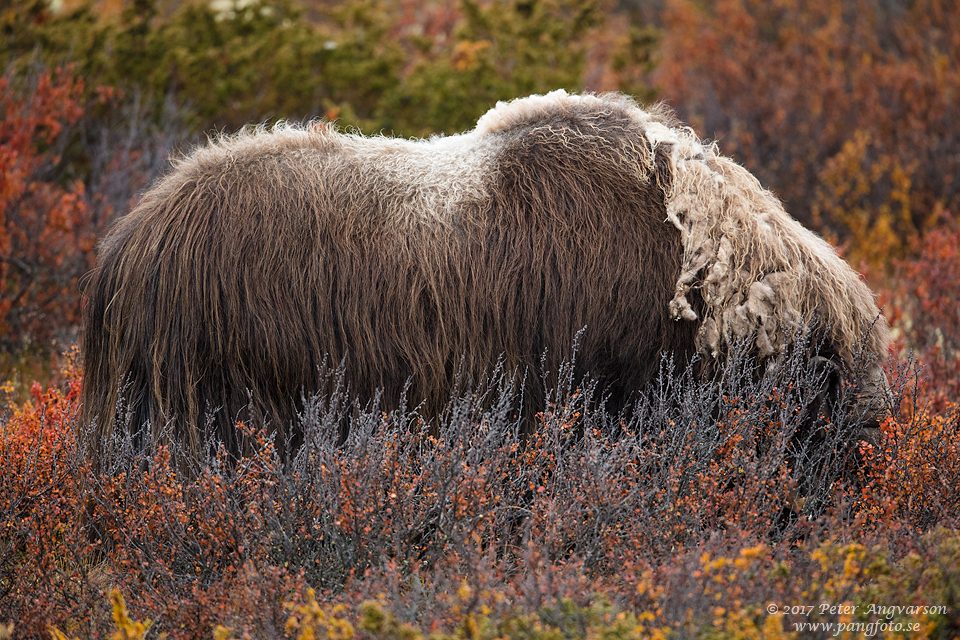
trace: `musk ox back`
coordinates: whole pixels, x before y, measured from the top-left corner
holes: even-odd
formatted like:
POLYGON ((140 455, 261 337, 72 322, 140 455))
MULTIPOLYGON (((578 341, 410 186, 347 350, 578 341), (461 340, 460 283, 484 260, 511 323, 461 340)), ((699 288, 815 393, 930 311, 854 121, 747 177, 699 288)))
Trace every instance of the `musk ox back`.
POLYGON ((83 420, 95 426, 90 447, 95 458, 118 431, 158 444, 174 440, 194 452, 210 430, 236 455, 245 451, 236 420, 267 421, 280 436, 290 435, 303 397, 319 388, 323 361, 343 362, 351 395, 371 399, 381 390, 384 407, 398 404, 403 394, 430 415, 443 407, 458 370, 477 377, 501 359, 507 370, 527 375, 526 402, 535 409, 545 401, 539 375, 570 355, 577 331, 586 326, 578 349, 577 368, 603 384, 614 399, 626 397, 654 377, 664 351, 686 362, 696 353, 715 361, 736 341, 747 340, 760 360, 782 352, 806 327, 817 326, 829 359, 851 364, 858 341, 877 359, 886 354, 887 333, 870 291, 826 243, 799 225, 751 175, 658 110, 644 111, 622 94, 572 96, 562 91, 498 104, 469 133, 421 141, 343 134, 330 125, 264 127, 220 138, 180 160, 104 238, 85 306, 83 420))

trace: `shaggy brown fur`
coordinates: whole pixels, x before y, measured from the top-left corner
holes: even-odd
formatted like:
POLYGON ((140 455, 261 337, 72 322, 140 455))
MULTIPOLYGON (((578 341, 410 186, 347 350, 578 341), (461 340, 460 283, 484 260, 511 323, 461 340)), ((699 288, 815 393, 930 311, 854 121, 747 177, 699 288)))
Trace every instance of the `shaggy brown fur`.
MULTIPOLYGON (((775 354, 795 334, 792 330, 818 313, 835 353, 848 360, 857 336, 878 314, 871 293, 826 244, 799 226, 749 174, 675 126, 667 114, 643 111, 622 95, 576 96, 558 92, 498 105, 469 134, 418 141, 339 134, 330 126, 260 128, 221 138, 182 160, 113 228, 100 247, 99 265, 87 289, 83 420, 98 426, 91 453, 96 458, 111 433, 125 429, 137 434, 148 423, 156 445, 172 439, 197 452, 206 423, 234 454, 245 448, 234 427, 252 405, 256 421, 267 419, 282 438, 294 423, 300 399, 318 387, 322 360, 344 361, 351 393, 369 399, 381 388, 386 407, 396 405, 410 380, 409 398, 433 414, 442 407, 458 367, 476 378, 502 357, 509 370, 528 374, 530 405, 543 406, 543 390, 536 382, 544 352, 550 370, 570 354, 576 332, 586 326, 578 357, 579 372, 591 374, 621 399, 651 379, 665 350, 687 360, 697 350, 717 356, 732 336, 753 336, 759 355, 775 354), (129 415, 118 414, 121 395, 130 407, 129 415)), ((885 326, 875 325, 869 347, 879 355, 886 347, 885 326)))

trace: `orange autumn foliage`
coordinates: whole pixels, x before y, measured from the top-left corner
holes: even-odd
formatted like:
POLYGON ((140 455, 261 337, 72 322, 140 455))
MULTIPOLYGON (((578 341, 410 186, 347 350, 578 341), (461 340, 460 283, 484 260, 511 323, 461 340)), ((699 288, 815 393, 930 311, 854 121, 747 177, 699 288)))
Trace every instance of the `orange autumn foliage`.
POLYGON ((58 141, 64 126, 74 122, 82 115, 81 98, 83 81, 71 75, 69 69, 41 73, 32 87, 16 86, 10 76, 0 78, 0 348, 5 350, 27 347, 30 343, 47 341, 78 321, 79 301, 76 292, 79 277, 93 265, 92 250, 95 239, 91 230, 83 182, 76 181, 60 184, 49 181, 48 175, 58 163, 58 141))
POLYGON ((915 412, 912 417, 897 419, 890 418, 883 424, 878 442, 873 445, 864 445, 864 462, 860 501, 860 516, 866 523, 912 527, 918 530, 925 530, 948 514, 960 514, 960 413, 955 405, 938 414, 924 410, 915 412))
POLYGON ((61 374, 65 379, 64 387, 45 389, 35 382, 28 398, 23 402, 14 397, 14 385, 7 383, 0 387, 0 393, 5 409, 0 425, 0 604, 6 618, 0 622, 16 622, 19 638, 23 631, 44 631, 45 611, 58 611, 68 619, 81 610, 90 615, 93 594, 79 586, 75 576, 90 573, 84 559, 91 557, 90 548, 77 526, 83 510, 82 481, 75 471, 79 461, 74 430, 81 383, 75 348, 68 356, 61 374))
POLYGON ((911 407, 949 415, 951 405, 956 405, 960 399, 960 230, 952 214, 942 211, 940 225, 931 229, 922 238, 913 240, 914 249, 909 257, 891 262, 894 275, 880 290, 880 303, 893 328, 896 339, 895 350, 902 362, 913 357, 920 367, 909 395, 911 407))
POLYGON ((848 243, 847 256, 856 265, 863 259, 882 272, 889 264, 889 258, 907 253, 910 238, 927 227, 938 206, 955 210, 960 201, 960 157, 954 152, 960 143, 960 133, 955 124, 960 111, 960 4, 943 0, 921 0, 909 3, 882 3, 869 0, 775 0, 713 0, 704 3, 685 0, 667 2, 659 68, 654 75, 666 99, 703 135, 718 139, 721 148, 745 164, 764 184, 779 194, 795 217, 848 243))
MULTIPOLYGON (((818 489, 792 471, 789 432, 801 410, 792 386, 776 387, 761 397, 750 391, 709 401, 710 386, 669 389, 636 420, 621 421, 618 438, 603 433, 615 425, 588 410, 587 393, 576 390, 540 417, 539 429, 524 446, 514 438, 507 413, 476 413, 456 402, 438 437, 416 434, 416 413, 368 413, 354 422, 351 439, 337 446, 335 401, 310 409, 311 430, 302 455, 288 465, 281 463, 271 439, 262 436, 257 454, 239 461, 214 452, 191 481, 177 474, 165 449, 150 457, 122 454, 105 475, 95 476, 77 448, 76 415, 80 375, 72 354, 61 371, 62 387, 44 390, 37 384, 26 401, 7 397, 7 411, 0 421, 0 606, 2 626, 15 622, 14 637, 40 637, 51 625, 66 637, 103 637, 138 620, 153 619, 152 631, 172 638, 231 637, 281 637, 295 627, 301 631, 323 611, 343 611, 341 620, 373 612, 364 601, 375 599, 383 615, 412 616, 422 628, 450 634, 481 615, 554 615, 593 603, 597 592, 654 616, 662 627, 708 628, 716 618, 733 627, 772 625, 753 609, 776 591, 784 602, 803 604, 811 584, 875 588, 875 575, 846 575, 845 562, 819 566, 800 557, 818 557, 817 536, 866 539, 895 548, 904 536, 955 524, 960 483, 960 430, 955 419, 921 413, 888 421, 877 445, 864 451, 857 473, 835 477, 818 489), (798 505, 798 487, 817 493, 820 507, 798 505)), ((935 563, 946 571, 956 544, 942 537, 935 563)), ((827 462, 839 471, 847 462, 827 462)))

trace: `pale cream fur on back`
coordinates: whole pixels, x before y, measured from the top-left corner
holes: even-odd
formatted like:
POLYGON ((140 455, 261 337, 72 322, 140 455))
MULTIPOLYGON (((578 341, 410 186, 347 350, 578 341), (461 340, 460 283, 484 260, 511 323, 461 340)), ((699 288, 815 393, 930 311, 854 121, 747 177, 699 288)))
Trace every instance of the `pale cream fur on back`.
MULTIPOLYGON (((342 163, 352 163, 357 168, 357 183, 378 184, 377 196, 392 205, 383 209, 397 217, 398 229, 410 229, 434 226, 447 227, 457 222, 456 215, 466 203, 490 197, 486 182, 490 177, 500 142, 494 136, 484 136, 475 131, 449 136, 437 136, 426 139, 409 139, 342 133, 329 123, 318 123, 306 128, 285 123, 268 128, 260 126, 218 139, 215 144, 199 149, 178 164, 181 169, 186 162, 197 166, 222 164, 224 157, 248 158, 273 154, 280 155, 307 151, 328 150, 342 163)), ((317 172, 326 171, 322 158, 305 153, 305 161, 317 161, 317 172)))

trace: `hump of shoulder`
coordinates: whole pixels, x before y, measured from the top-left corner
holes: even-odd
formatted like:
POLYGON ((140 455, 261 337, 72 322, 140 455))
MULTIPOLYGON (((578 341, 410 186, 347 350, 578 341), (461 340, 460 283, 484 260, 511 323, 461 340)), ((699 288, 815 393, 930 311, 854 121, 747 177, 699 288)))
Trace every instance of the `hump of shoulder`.
POLYGON ((638 128, 643 129, 646 125, 659 119, 640 108, 632 98, 619 93, 589 94, 569 94, 563 88, 543 95, 534 95, 505 102, 501 101, 478 120, 475 133, 480 136, 524 131, 539 125, 557 125, 577 123, 601 128, 605 126, 638 128))
POLYGON ((559 181, 551 189, 574 183, 613 192, 627 182, 638 186, 648 183, 656 169, 657 141, 649 137, 649 133, 658 129, 670 131, 663 114, 657 108, 650 112, 640 108, 632 98, 618 93, 571 95, 561 89, 544 95, 537 95, 501 103, 481 117, 474 132, 478 138, 491 140, 498 150, 498 174, 506 181, 524 182, 533 174, 540 182, 559 181))

